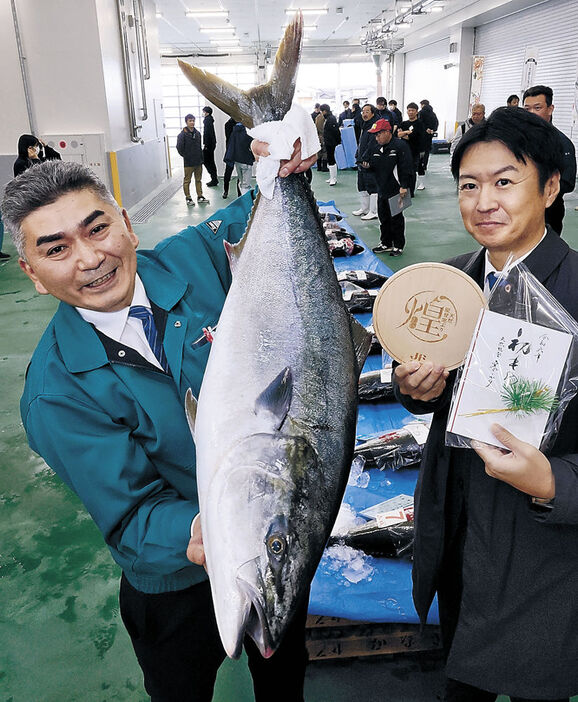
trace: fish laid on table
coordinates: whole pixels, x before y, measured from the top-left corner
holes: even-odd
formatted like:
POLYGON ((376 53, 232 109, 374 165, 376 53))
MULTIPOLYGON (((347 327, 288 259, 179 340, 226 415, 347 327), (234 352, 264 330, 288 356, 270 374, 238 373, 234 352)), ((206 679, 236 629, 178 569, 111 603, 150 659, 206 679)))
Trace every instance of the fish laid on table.
POLYGON ((383 470, 388 468, 394 470, 419 463, 422 455, 429 431, 429 424, 415 421, 402 428, 390 431, 379 436, 370 438, 358 444, 355 448, 355 455, 365 457, 365 468, 377 468, 383 470))
POLYGON ((387 276, 372 271, 360 270, 346 270, 338 273, 338 281, 343 282, 348 281, 364 288, 371 288, 380 287, 388 280, 387 276))
MULTIPOLYGON (((237 246, 227 246, 233 277, 211 350, 198 402, 188 394, 187 412, 197 447, 197 475, 203 541, 219 631, 228 656, 238 657, 245 633, 252 637, 264 657, 274 654, 296 608, 303 604, 335 519, 347 481, 355 440, 358 377, 372 339, 347 312, 332 264, 316 202, 303 174, 275 180, 272 200, 258 194, 243 240, 237 246)), ((278 51, 270 83, 244 92, 199 69, 182 63, 185 74, 206 98, 247 127, 282 118, 290 108, 301 46, 302 20, 300 13, 288 28, 278 51)))
POLYGON ((388 401, 394 399, 394 395, 392 379, 392 371, 391 366, 388 368, 372 371, 363 372, 360 377, 359 382, 359 399, 362 401, 388 401))
POLYGON ((375 519, 366 524, 354 528, 342 536, 331 537, 329 544, 342 543, 353 548, 359 549, 370 555, 376 556, 395 557, 407 556, 412 554, 414 537, 414 526, 413 519, 390 526, 384 526, 375 519))

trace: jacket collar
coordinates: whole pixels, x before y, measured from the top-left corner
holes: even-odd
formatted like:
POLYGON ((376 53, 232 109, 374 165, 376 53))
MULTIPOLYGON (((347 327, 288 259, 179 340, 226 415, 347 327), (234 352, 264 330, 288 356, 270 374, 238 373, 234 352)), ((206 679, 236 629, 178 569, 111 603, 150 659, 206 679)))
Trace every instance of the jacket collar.
MULTIPOLYGON (((109 363, 107 354, 93 326, 84 320, 75 308, 66 303, 61 302, 53 319, 54 332, 63 361, 69 371, 75 373, 93 370, 109 363)), ((160 267, 157 262, 151 262, 147 257, 137 254, 138 271, 150 301, 167 313, 181 300, 188 286, 160 267)))

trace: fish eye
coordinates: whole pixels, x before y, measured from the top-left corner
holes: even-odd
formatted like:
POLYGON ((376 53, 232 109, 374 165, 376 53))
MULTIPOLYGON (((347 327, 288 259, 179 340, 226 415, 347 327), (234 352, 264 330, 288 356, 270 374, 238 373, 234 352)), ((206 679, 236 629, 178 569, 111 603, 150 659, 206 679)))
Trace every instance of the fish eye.
POLYGON ((274 535, 269 536, 266 542, 268 551, 275 557, 278 558, 282 557, 285 553, 286 549, 286 542, 284 538, 278 535, 274 535))

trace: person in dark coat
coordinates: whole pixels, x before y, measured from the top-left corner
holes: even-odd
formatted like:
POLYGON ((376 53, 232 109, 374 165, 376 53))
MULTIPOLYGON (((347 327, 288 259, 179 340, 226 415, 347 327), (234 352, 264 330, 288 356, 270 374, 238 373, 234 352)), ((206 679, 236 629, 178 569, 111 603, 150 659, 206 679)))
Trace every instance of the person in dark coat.
POLYGON ((357 143, 360 138, 362 126, 361 108, 359 98, 353 99, 351 107, 352 111, 352 117, 354 121, 354 129, 357 143))
POLYGON ((364 162, 368 162, 370 156, 377 148, 376 136, 369 131, 377 121, 376 108, 371 104, 365 104, 362 109, 362 129, 356 154, 356 161, 358 170, 357 177, 357 185, 360 201, 360 208, 351 213, 365 220, 377 219, 378 215, 377 209, 378 191, 375 173, 362 165, 364 162))
POLYGON ((392 126, 387 120, 379 119, 368 132, 375 135, 376 147, 368 155, 362 167, 371 169, 375 174, 378 190, 378 212, 380 223, 380 244, 372 249, 376 253, 388 253, 392 256, 398 256, 402 254, 405 246, 405 219, 402 211, 393 215, 389 203, 389 198, 396 196, 404 197, 409 187, 413 170, 413 162, 409 148, 403 140, 393 136, 392 126))
POLYGON ((395 125, 395 121, 394 116, 388 108, 386 98, 382 96, 376 98, 376 113, 377 119, 384 119, 388 121, 392 127, 394 134, 396 129, 393 129, 395 125))
POLYGON ((397 100, 391 99, 388 104, 389 109, 393 116, 394 121, 393 124, 395 126, 399 126, 403 120, 402 112, 398 109, 397 104, 397 100))
MULTIPOLYGON (((575 148, 571 140, 554 126, 563 151, 564 162, 561 171, 561 178, 560 191, 555 201, 546 211, 546 223, 551 225, 558 234, 562 232, 565 209, 563 196, 575 189, 577 170, 575 148)), ((554 110, 552 89, 547 86, 539 85, 528 88, 524 93, 523 98, 524 109, 528 110, 552 124, 552 115, 554 110)))
MULTIPOLYGON (((227 199, 231 177, 234 169, 234 162, 227 162, 224 157, 225 166, 224 179, 223 199, 227 199)), ((225 155, 227 150, 232 132, 235 125, 235 121, 232 117, 224 124, 225 140, 225 155)), ((240 191, 238 191, 238 195, 240 195, 240 191)))
POLYGON ((432 146, 433 136, 437 132, 439 125, 439 120, 428 100, 424 98, 420 103, 421 108, 418 113, 418 118, 424 123, 425 131, 425 140, 426 144, 423 159, 423 166, 424 176, 419 176, 416 189, 421 190, 426 188, 424 182, 432 146))
POLYGON ((322 104, 320 108, 325 120, 323 131, 323 140, 327 156, 327 164, 330 176, 328 181, 330 186, 337 184, 337 172, 338 168, 335 159, 335 149, 341 142, 341 136, 337 121, 328 104, 322 104))
POLYGON ((353 119, 353 113, 350 107, 350 102, 346 100, 342 102, 344 110, 340 113, 338 121, 338 126, 341 127, 343 126, 343 121, 346 119, 353 119))
POLYGON ((247 133, 246 129, 242 123, 239 122, 234 125, 225 155, 225 162, 228 164, 234 164, 237 172, 239 190, 243 195, 251 189, 251 184, 252 166, 255 160, 251 147, 252 138, 247 133))
POLYGON ((14 177, 16 177, 32 166, 43 162, 47 160, 61 160, 60 154, 33 135, 29 134, 24 134, 19 137, 18 144, 18 156, 13 165, 13 169, 14 177))
POLYGON ((217 170, 214 158, 214 154, 217 142, 215 133, 213 111, 210 106, 205 106, 202 111, 203 117, 203 163, 210 176, 210 181, 206 183, 208 187, 216 187, 218 184, 217 170))
POLYGON ((402 122, 397 131, 397 136, 406 140, 410 148, 414 163, 414 174, 410 188, 412 198, 415 193, 417 175, 424 175, 423 164, 423 156, 425 152, 426 144, 426 139, 425 126, 418 118, 418 105, 412 101, 407 106, 408 119, 402 122))
POLYGON ((188 207, 196 205, 190 195, 190 184, 194 175, 198 203, 206 203, 209 201, 203 196, 202 187, 202 171, 203 157, 200 132, 195 127, 195 117, 191 114, 186 114, 185 119, 186 125, 177 137, 176 149, 183 158, 184 170, 183 189, 188 207))
MULTIPOLYGON (((412 361, 395 367, 394 380, 395 395, 410 412, 434 414, 420 469, 416 493, 413 597, 421 622, 425 622, 436 591, 438 596, 442 637, 447 660, 447 700, 454 702, 493 702, 499 693, 509 695, 512 701, 534 700, 565 701, 578 693, 578 600, 578 398, 574 397, 566 408, 552 448, 543 453, 496 424, 491 428, 507 452, 476 442, 473 448, 451 448, 445 445, 446 424, 456 374, 434 364, 412 361)), ((466 272, 488 294, 491 274, 502 269, 510 253, 527 267, 574 319, 578 319, 578 252, 572 250, 545 222, 545 210, 558 195, 562 157, 558 137, 551 125, 529 113, 505 107, 496 109, 487 121, 470 129, 462 138, 452 158, 452 173, 458 182, 459 204, 465 227, 482 249, 446 262, 466 272)))

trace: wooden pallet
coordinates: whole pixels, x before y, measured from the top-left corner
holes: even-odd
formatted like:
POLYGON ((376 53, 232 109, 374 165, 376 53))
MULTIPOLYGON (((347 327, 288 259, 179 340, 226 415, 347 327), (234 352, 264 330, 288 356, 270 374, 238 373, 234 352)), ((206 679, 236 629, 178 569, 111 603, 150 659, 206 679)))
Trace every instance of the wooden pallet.
POLYGON ((425 651, 433 651, 441 648, 441 639, 438 626, 427 625, 421 632, 418 624, 371 623, 332 617, 309 615, 307 619, 306 630, 307 645, 310 661, 314 661, 425 651))

